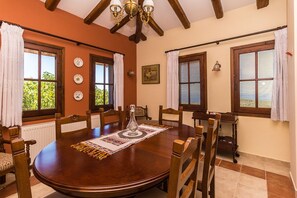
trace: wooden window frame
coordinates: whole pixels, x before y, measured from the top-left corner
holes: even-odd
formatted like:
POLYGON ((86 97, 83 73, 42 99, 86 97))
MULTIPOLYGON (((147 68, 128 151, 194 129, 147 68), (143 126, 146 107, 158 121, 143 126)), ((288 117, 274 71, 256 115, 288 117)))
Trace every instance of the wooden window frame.
MULTIPOLYGON (((95 105, 95 85, 99 83, 97 83, 95 82, 96 78, 96 62, 100 62, 105 64, 103 65, 114 65, 114 62, 112 58, 105 57, 97 55, 91 54, 90 55, 90 90, 89 107, 92 113, 93 112, 99 112, 99 108, 104 108, 105 111, 114 108, 114 101, 113 101, 112 100, 112 104, 102 105, 95 105)), ((114 88, 114 81, 113 82, 113 83, 105 83, 105 78, 103 81, 104 83, 100 83, 100 84, 109 85, 113 85, 113 89, 114 88)), ((113 94, 113 99, 114 100, 114 96, 113 94)), ((113 81, 114 79, 114 77, 113 76, 113 81)))
POLYGON ((273 78, 258 78, 258 57, 257 52, 262 51, 274 49, 274 40, 270 40, 270 41, 261 42, 257 43, 240 46, 231 48, 231 61, 230 59, 231 65, 231 110, 232 112, 237 114, 238 115, 246 116, 263 117, 270 117, 271 112, 271 108, 258 108, 258 81, 265 80, 273 80, 273 78), (256 64, 255 73, 255 79, 244 79, 247 80, 254 80, 255 82, 255 92, 256 106, 255 108, 249 107, 240 107, 240 92, 239 59, 239 55, 245 53, 250 53, 254 51, 256 55, 255 60, 255 66, 256 64))
MULTIPOLYGON (((40 108, 41 104, 41 95, 40 97, 41 92, 40 90, 41 82, 56 82, 56 94, 55 98, 56 102, 56 108, 54 109, 49 109, 41 110, 41 109, 29 111, 23 111, 23 121, 31 121, 52 118, 54 118, 55 114, 55 113, 59 113, 64 114, 64 75, 63 77, 64 69, 64 48, 52 45, 34 41, 29 40, 25 40, 24 45, 25 48, 39 51, 38 58, 39 63, 38 64, 39 71, 38 72, 38 98, 39 98, 38 103, 38 108, 40 108), (56 80, 49 80, 41 79, 41 52, 47 52, 56 54, 56 80)), ((24 80, 29 81, 36 81, 36 79, 33 80, 24 78, 24 80)))
MULTIPOLYGON (((182 56, 179 57, 179 66, 180 64, 180 63, 189 62, 199 60, 200 62, 200 101, 201 101, 200 105, 185 104, 181 104, 181 90, 180 88, 181 84, 189 84, 189 85, 194 82, 189 82, 190 77, 190 73, 188 72, 188 82, 186 83, 181 83, 180 81, 180 65, 179 67, 179 105, 182 106, 184 111, 201 111, 206 112, 207 108, 207 53, 205 52, 201 52, 203 53, 198 53, 182 56)), ((189 97, 189 101, 190 99, 190 91, 188 91, 189 97)), ((188 65, 188 70, 189 72, 189 63, 188 65)), ((187 89, 190 89, 190 85, 189 88, 187 89)))

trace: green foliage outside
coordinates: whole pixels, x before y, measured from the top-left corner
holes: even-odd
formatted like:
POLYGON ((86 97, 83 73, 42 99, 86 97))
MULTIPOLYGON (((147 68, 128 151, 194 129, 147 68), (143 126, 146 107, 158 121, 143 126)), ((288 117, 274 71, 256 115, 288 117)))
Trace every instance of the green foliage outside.
POLYGON ((105 90, 105 97, 104 96, 103 98, 104 92, 104 90, 99 88, 97 87, 99 86, 95 86, 95 104, 96 106, 100 105, 109 104, 109 94, 108 90, 105 90), (104 102, 104 98, 105 98, 105 104, 104 102))
MULTIPOLYGON (((24 81, 23 91, 24 89, 23 98, 23 109, 24 111, 33 110, 38 110, 38 82, 36 81, 24 81)), ((41 82, 41 109, 55 109, 56 106, 55 101, 55 89, 56 83, 54 82, 41 82)), ((42 79, 47 80, 55 80, 55 75, 51 73, 47 72, 43 72, 42 79)))
MULTIPOLYGON (((38 82, 36 81, 26 81, 25 79, 23 89, 24 89, 23 98, 23 111, 24 111, 38 110, 38 82)), ((55 101, 55 93, 56 95, 55 89, 56 83, 54 82, 41 82, 41 108, 39 109, 55 109, 56 106, 55 101)), ((100 105, 109 104, 109 91, 105 89, 105 97, 103 97, 104 91, 97 86, 95 86, 95 105, 100 105), (104 100, 105 98, 105 102, 104 104, 104 100)), ((47 72, 43 72, 42 79, 47 80, 55 80, 55 75, 51 73, 47 72)))

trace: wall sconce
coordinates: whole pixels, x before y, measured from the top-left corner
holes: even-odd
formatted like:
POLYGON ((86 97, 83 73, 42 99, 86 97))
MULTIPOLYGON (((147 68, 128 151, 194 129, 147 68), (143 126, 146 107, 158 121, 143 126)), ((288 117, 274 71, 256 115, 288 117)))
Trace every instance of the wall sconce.
POLYGON ((220 65, 218 61, 216 61, 215 65, 213 67, 212 71, 220 71, 221 65, 221 63, 220 65))
POLYGON ((135 72, 133 70, 129 70, 127 73, 128 76, 131 77, 135 76, 135 72))

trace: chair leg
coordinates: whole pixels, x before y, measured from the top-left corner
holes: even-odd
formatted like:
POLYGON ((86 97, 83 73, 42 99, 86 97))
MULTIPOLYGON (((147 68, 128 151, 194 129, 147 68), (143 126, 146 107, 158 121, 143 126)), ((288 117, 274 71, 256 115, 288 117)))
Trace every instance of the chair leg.
POLYGON ((6 181, 6 175, 2 175, 4 176, 0 176, 0 184, 4 184, 6 181))
POLYGON ((164 192, 168 192, 168 178, 164 180, 162 185, 163 189, 164 192))
POLYGON ((208 190, 207 185, 206 187, 202 187, 202 192, 201 190, 202 194, 202 198, 208 198, 208 190))
POLYGON ((211 198, 215 198, 215 177, 214 175, 210 184, 210 196, 211 198))

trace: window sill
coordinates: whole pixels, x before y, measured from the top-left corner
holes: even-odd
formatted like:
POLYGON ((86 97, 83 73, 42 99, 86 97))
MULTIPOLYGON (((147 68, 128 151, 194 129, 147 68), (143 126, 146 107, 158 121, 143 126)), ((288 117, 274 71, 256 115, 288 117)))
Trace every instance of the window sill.
POLYGON ((48 122, 55 121, 55 117, 51 115, 52 116, 45 116, 33 117, 23 118, 23 126, 33 124, 43 123, 48 122))
POLYGON ((261 114, 257 113, 259 114, 255 113, 248 113, 244 112, 246 113, 240 112, 231 112, 234 113, 236 115, 240 116, 255 117, 269 118, 272 116, 269 114, 261 114))

